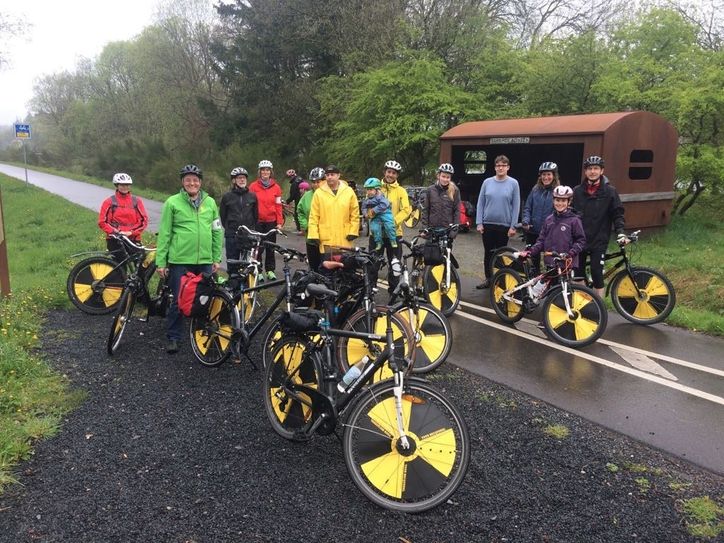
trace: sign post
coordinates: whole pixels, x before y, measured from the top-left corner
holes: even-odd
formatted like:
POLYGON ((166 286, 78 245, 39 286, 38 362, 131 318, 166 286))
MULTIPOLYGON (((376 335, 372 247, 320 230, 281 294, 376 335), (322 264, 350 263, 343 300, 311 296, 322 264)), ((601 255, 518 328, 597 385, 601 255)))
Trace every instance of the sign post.
POLYGON ((10 295, 11 292, 10 285, 9 264, 7 254, 7 250, 4 227, 4 219, 2 209, 2 195, 0 190, 0 296, 6 297, 10 295))
POLYGON ((15 123, 14 127, 15 129, 15 138, 20 140, 22 143, 24 159, 25 171, 25 176, 26 186, 28 183, 27 157, 25 141, 31 139, 31 125, 25 124, 15 123))

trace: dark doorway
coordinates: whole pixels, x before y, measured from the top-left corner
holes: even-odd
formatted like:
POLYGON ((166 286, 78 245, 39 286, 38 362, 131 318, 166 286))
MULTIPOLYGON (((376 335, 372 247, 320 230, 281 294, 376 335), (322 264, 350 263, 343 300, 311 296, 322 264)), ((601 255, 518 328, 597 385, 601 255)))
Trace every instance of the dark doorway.
POLYGON ((537 181, 539 167, 542 162, 551 161, 558 164, 561 183, 573 187, 579 183, 582 177, 583 143, 568 143, 534 144, 513 143, 509 144, 479 145, 452 145, 452 163, 455 169, 454 181, 459 185, 462 198, 476 204, 481 185, 484 179, 494 175, 494 158, 499 155, 505 155, 510 159, 511 165, 509 175, 518 180, 521 192, 521 207, 530 191, 537 181))

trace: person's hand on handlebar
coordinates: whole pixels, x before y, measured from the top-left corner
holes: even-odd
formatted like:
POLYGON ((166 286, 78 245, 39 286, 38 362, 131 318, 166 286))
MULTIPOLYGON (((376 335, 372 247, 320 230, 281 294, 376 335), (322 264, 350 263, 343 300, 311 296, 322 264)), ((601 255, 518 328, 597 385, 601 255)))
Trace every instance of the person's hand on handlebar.
POLYGON ((168 268, 166 268, 158 267, 156 271, 159 275, 160 277, 165 278, 167 277, 168 273, 168 268))
POLYGON ((623 233, 619 233, 617 237, 617 242, 619 246, 624 246, 631 242, 630 238, 629 238, 623 233))
POLYGON ((513 257, 517 259, 524 259, 529 257, 531 252, 528 250, 522 250, 524 251, 515 252, 513 253, 513 257))

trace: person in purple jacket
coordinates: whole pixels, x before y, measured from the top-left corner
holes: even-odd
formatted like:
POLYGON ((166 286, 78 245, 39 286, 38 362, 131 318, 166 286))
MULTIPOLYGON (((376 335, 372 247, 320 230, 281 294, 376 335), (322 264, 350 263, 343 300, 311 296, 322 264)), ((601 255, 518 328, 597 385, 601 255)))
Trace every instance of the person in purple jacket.
MULTIPOLYGON (((523 257, 536 257, 543 251, 566 253, 573 259, 572 265, 574 269, 578 264, 578 256, 586 245, 586 238, 580 217, 571 209, 570 204, 573 194, 573 190, 569 186, 561 185, 554 188, 553 193, 553 202, 554 212, 545 219, 539 235, 535 243, 529 251, 525 251, 518 253, 523 257)), ((545 266, 553 266, 553 257, 545 256, 544 260, 545 266)))

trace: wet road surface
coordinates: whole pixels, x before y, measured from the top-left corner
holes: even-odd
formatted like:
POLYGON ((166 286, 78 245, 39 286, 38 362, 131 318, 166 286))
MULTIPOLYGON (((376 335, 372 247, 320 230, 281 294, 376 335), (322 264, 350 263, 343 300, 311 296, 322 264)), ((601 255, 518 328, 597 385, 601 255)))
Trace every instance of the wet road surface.
MULTIPOLYGON (((454 336, 454 348, 448 360, 459 366, 626 435, 695 463, 720 474, 724 473, 724 340, 663 325, 636 326, 611 312, 605 336, 595 344, 579 350, 569 349, 547 340, 544 333, 536 328, 537 314, 533 313, 515 325, 507 325, 499 321, 487 302, 488 292, 474 289, 480 278, 465 275, 463 269, 462 286, 463 301, 451 320, 454 336)), ((112 190, 29 170, 29 182, 95 211, 112 190)), ((457 237, 455 254, 481 254, 479 235, 468 234, 457 237)), ((145 201, 153 228, 158 224, 161 202, 145 201)), ((0 172, 25 180, 25 169, 0 164, 0 172)), ((280 242, 303 250, 303 239, 299 236, 291 235, 280 242)))

